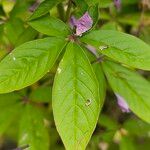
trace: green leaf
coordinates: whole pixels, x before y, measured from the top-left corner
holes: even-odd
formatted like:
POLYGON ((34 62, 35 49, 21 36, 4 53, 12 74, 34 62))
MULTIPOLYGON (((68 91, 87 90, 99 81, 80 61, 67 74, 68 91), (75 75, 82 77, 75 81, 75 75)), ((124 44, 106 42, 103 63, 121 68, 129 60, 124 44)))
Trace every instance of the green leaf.
POLYGON ((84 0, 86 1, 88 5, 93 5, 97 3, 98 3, 99 0, 84 0))
POLYGON ((131 0, 133 1, 129 0, 122 0, 122 4, 124 5, 128 5, 135 4, 139 2, 138 0, 131 0))
POLYGON ((24 27, 23 23, 20 19, 16 18, 12 19, 7 22, 6 23, 4 27, 5 34, 9 41, 10 41, 14 46, 16 42, 21 33, 24 31, 24 27), (17 27, 17 31, 16 29, 17 27))
POLYGON ((77 44, 70 42, 67 47, 65 55, 61 61, 56 74, 53 88, 52 97, 52 103, 54 118, 56 125, 58 131, 62 139, 66 149, 71 150, 77 150, 75 149, 81 150, 85 149, 88 142, 95 128, 98 118, 101 107, 103 103, 99 96, 99 90, 98 83, 92 68, 87 57, 82 49, 77 44))
POLYGON ((30 20, 32 20, 40 17, 48 13, 50 9, 57 5, 59 2, 64 1, 62 0, 44 0, 34 12, 29 19, 30 20))
MULTIPOLYGON (((74 1, 76 5, 78 10, 77 11, 79 14, 80 12, 80 15, 83 15, 84 12, 87 11, 88 7, 88 4, 84 1, 86 0, 76 0, 74 1)), ((80 16, 80 17, 81 17, 82 16, 80 16)))
POLYGON ((94 71, 96 75, 99 85, 100 89, 99 87, 100 99, 102 102, 103 100, 103 104, 105 99, 106 93, 106 83, 103 71, 101 65, 97 63, 96 63, 92 65, 94 71))
POLYGON ((1 41, 3 36, 4 30, 4 24, 0 24, 0 43, 1 41))
POLYGON ((21 99, 21 97, 15 93, 11 93, 7 94, 4 94, 0 95, 0 135, 1 135, 5 132, 6 132, 8 128, 11 124, 16 118, 17 116, 20 112, 21 109, 22 111, 22 107, 21 104, 19 100, 21 99))
POLYGON ((104 30, 121 30, 121 27, 119 26, 120 25, 115 22, 111 21, 109 22, 108 22, 103 25, 102 25, 101 29, 104 30))
POLYGON ((150 33, 150 26, 146 26, 148 27, 143 28, 140 33, 139 37, 148 44, 150 45, 150 35, 149 37, 150 33))
POLYGON ((2 3, 1 1, 3 9, 7 15, 11 12, 15 4, 15 1, 12 1, 2 0, 2 3))
POLYGON ((117 122, 118 121, 116 121, 110 117, 106 115, 102 114, 101 114, 99 119, 98 121, 98 125, 101 125, 99 126, 105 129, 105 132, 102 132, 100 135, 100 139, 104 140, 106 142, 111 142, 116 132, 119 128, 119 126, 117 122))
POLYGON ((81 37, 81 41, 92 45, 92 46, 96 47, 98 51, 111 58, 115 60, 125 64, 129 66, 145 70, 150 70, 150 46, 145 43, 139 39, 131 35, 130 35, 116 31, 106 30, 98 30, 100 31, 95 31, 91 32, 83 37, 82 39, 81 37))
POLYGON ((65 23, 58 19, 50 16, 48 15, 44 16, 43 16, 35 20, 29 22, 29 25, 33 27, 36 30, 44 34, 51 36, 67 36, 70 32, 68 27, 65 23))
POLYGON ((49 88, 48 86, 46 87, 40 87, 32 91, 29 98, 30 99, 33 101, 40 102, 49 102, 53 99, 51 98, 52 94, 52 89, 49 85, 49 88))
POLYGON ((13 17, 19 18, 17 17, 21 18, 20 17, 25 21, 27 20, 28 16, 27 14, 30 12, 27 11, 31 5, 31 1, 29 0, 16 0, 16 1, 15 5, 13 9, 10 13, 9 16, 10 14, 10 18, 15 18, 13 17))
POLYGON ((41 110, 29 104, 25 107, 25 109, 21 119, 20 124, 19 142, 19 145, 22 146, 29 145, 29 146, 28 150, 49 150, 49 138, 48 131, 44 123, 44 116, 41 110))
POLYGON ((60 53, 63 48, 66 44, 65 40, 60 38, 50 37, 48 38, 35 40, 35 41, 28 42, 22 45, 15 49, 0 62, 0 93, 4 93, 9 92, 23 88, 32 84, 41 78, 51 69, 60 53))
POLYGON ((112 4, 113 6, 113 1, 111 0, 103 0, 99 1, 99 4, 100 8, 107 8, 111 6, 112 4))
POLYGON ((148 137, 148 134, 150 130, 150 125, 147 123, 143 121, 136 118, 135 119, 131 118, 132 119, 128 119, 123 125, 123 129, 124 127, 128 132, 129 130, 130 135, 141 137, 142 136, 143 138, 146 134, 148 137))
POLYGON ((132 138, 128 136, 122 136, 120 143, 119 147, 120 145, 120 150, 137 150, 136 146, 132 138))
POLYGON ((142 119, 150 123, 150 100, 149 102, 150 96, 150 83, 137 73, 126 68, 118 64, 111 62, 107 61, 103 63, 103 68, 109 82, 114 92, 124 98, 124 99, 127 103, 132 111, 142 119))
POLYGON ((29 27, 25 29, 20 35, 17 39, 15 43, 15 46, 18 46, 24 43, 32 40, 37 36, 38 32, 32 28, 30 27, 29 27))
POLYGON ((102 8, 106 8, 112 5, 113 1, 112 3, 112 0, 85 0, 89 5, 93 5, 94 4, 99 3, 101 9, 102 8))
POLYGON ((97 4, 90 6, 88 10, 89 13, 93 20, 93 27, 97 24, 99 17, 99 5, 97 4))
POLYGON ((104 127, 108 130, 114 130, 115 133, 118 128, 119 130, 119 126, 115 120, 108 116, 104 114, 103 114, 101 115, 100 116, 100 117, 98 121, 98 124, 104 127))

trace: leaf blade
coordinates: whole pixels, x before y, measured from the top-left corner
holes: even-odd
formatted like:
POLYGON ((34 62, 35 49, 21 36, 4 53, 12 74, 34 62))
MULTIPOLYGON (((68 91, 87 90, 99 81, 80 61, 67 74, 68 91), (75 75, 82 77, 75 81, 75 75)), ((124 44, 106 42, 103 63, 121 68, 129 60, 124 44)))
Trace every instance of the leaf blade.
POLYGON ((35 20, 33 20, 28 23, 31 27, 40 32, 47 35, 52 36, 62 36, 66 37, 70 33, 69 28, 64 22, 56 18, 52 17, 48 15, 44 16, 43 16, 35 20))
POLYGON ((32 84, 38 80, 42 77, 51 69, 60 53, 63 48, 66 44, 65 40, 60 38, 48 37, 50 38, 41 39, 25 43, 17 48, 11 53, 4 58, 0 63, 0 93, 5 93, 9 92, 23 88, 32 84))
POLYGON ((50 9, 57 5, 60 1, 61 1, 63 0, 44 0, 38 7, 34 12, 29 19, 29 20, 33 20, 42 16, 48 13, 50 9))
POLYGON ((103 72, 102 67, 100 64, 96 63, 92 65, 94 71, 98 81, 99 85, 100 89, 99 87, 100 98, 103 102, 103 104, 105 99, 106 93, 106 82, 105 77, 103 72))
POLYGON ((49 148, 49 140, 48 131, 44 123, 44 116, 42 112, 42 111, 35 107, 29 104, 23 109, 25 109, 21 119, 20 121, 20 125, 19 130, 20 128, 19 137, 19 144, 20 146, 29 145, 29 150, 48 150, 49 148), (40 143, 42 144, 39 144, 40 143))
POLYGON ((150 49, 149 45, 148 45, 139 39, 131 35, 130 35, 120 32, 112 30, 96 30, 98 31, 94 31, 84 36, 81 40, 82 41, 86 43, 90 44, 97 48, 97 50, 104 54, 105 55, 115 60, 125 64, 132 67, 141 69, 146 70, 150 70, 150 49), (100 47, 102 46, 106 47, 106 48, 102 50, 100 47))
POLYGON ((79 46, 74 43, 69 43, 67 47, 66 52, 60 64, 55 78, 52 95, 52 103, 55 121, 57 129, 63 141, 66 148, 69 149, 85 149, 88 142, 95 127, 98 117, 100 109, 100 105, 102 105, 101 99, 100 101, 98 91, 99 89, 95 75, 86 56, 83 51, 79 46))
POLYGON ((150 89, 150 83, 145 79, 141 76, 135 72, 121 66, 115 63, 107 61, 103 63, 103 68, 109 82, 114 92, 124 98, 124 99, 128 104, 130 109, 138 116, 142 119, 149 123, 150 123, 150 100, 149 102, 150 96, 149 97, 150 89))
POLYGON ((17 95, 19 94, 13 93, 9 93, 7 94, 0 94, 0 135, 1 135, 7 131, 9 127, 16 118, 20 115, 22 108, 22 104, 20 102, 21 96, 17 95))

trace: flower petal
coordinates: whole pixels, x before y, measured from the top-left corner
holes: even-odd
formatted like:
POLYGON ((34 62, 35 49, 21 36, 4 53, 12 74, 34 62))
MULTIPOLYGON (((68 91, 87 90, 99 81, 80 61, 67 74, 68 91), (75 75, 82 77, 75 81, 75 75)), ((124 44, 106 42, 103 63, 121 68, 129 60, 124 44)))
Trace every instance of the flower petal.
POLYGON ((75 18, 73 15, 70 19, 69 23, 71 28, 72 29, 76 26, 77 22, 76 18, 75 18))
POLYGON ((124 99, 124 98, 117 94, 115 94, 117 98, 117 102, 119 106, 123 113, 124 112, 130 112, 129 106, 128 105, 124 99))
POLYGON ((81 18, 77 20, 76 25, 76 34, 77 36, 81 36, 82 34, 83 33, 87 31, 92 27, 93 21, 88 12, 86 12, 81 18))
POLYGON ((114 0, 114 4, 117 9, 120 10, 121 8, 121 0, 114 0))

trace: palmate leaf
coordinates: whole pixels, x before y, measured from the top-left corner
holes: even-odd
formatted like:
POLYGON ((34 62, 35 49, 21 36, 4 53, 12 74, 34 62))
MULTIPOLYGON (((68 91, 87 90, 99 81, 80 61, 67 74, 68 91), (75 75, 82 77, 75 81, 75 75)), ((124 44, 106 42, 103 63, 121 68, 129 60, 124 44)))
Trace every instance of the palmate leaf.
POLYGON ((150 83, 145 79, 137 73, 126 68, 118 64, 112 62, 106 61, 103 64, 103 68, 109 82, 114 92, 124 98, 124 99, 127 103, 128 104, 130 109, 138 116, 142 119, 150 123, 150 83))
POLYGON ((29 24, 31 26, 36 30, 44 34, 51 36, 59 36, 63 37, 62 36, 66 37, 70 33, 69 28, 64 22, 56 18, 52 17, 48 15, 44 15, 46 16, 43 16, 35 20, 30 21, 29 24))
POLYGON ((150 46, 139 39, 131 35, 123 33, 117 31, 105 30, 96 30, 98 31, 93 31, 81 38, 81 41, 92 45, 97 48, 98 51, 111 58, 115 60, 125 64, 132 67, 141 69, 146 70, 150 70, 150 46))
POLYGON ((24 109, 24 111, 22 117, 20 121, 19 142, 20 147, 28 145, 29 146, 28 150, 49 150, 49 138, 48 131, 44 123, 44 116, 41 110, 29 104, 28 103, 24 109))
POLYGON ((65 39, 58 38, 54 37, 50 37, 48 38, 35 40, 35 41, 28 42, 22 45, 15 49, 0 62, 0 93, 4 93, 9 92, 23 88, 32 84, 38 80, 46 74, 52 67, 61 51, 66 44, 66 43, 65 39))
POLYGON ((103 102, 99 96, 99 89, 98 82, 96 78, 92 68, 87 57, 81 48, 77 44, 70 42, 67 47, 65 55, 61 61, 58 69, 55 78, 52 95, 52 103, 54 115, 54 119, 56 124, 56 127, 58 131, 67 150, 77 150, 75 149, 81 150, 85 149, 88 142, 96 125, 101 106, 103 102))

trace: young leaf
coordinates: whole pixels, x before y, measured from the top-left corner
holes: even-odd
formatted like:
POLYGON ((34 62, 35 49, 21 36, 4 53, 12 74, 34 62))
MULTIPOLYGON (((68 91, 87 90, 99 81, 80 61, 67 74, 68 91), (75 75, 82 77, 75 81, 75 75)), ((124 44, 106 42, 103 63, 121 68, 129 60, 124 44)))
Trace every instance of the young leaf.
POLYGON ((53 88, 52 97, 52 105, 54 114, 54 118, 56 125, 58 131, 62 139, 65 146, 67 150, 85 149, 86 146, 95 128, 98 118, 99 113, 103 102, 99 96, 99 86, 92 68, 87 57, 81 48, 77 44, 70 42, 67 47, 65 55, 61 61, 56 74, 53 88))
POLYGON ((0 97, 0 135, 2 135, 7 129, 17 116, 20 112, 21 109, 22 111, 22 106, 19 100, 21 99, 21 97, 15 93, 10 93, 8 94, 1 94, 0 97))
POLYGON ((29 145, 29 150, 49 150, 49 140, 48 131, 44 123, 44 116, 42 112, 37 108, 29 104, 29 105, 26 106, 20 122, 20 128, 19 139, 19 143, 20 147, 25 145, 29 145))
POLYGON ((0 62, 0 93, 4 93, 9 92, 23 88, 32 84, 38 80, 46 74, 48 70, 50 70, 54 64, 58 56, 63 48, 66 44, 65 40, 60 38, 50 37, 48 38, 35 40, 35 41, 28 42, 22 45, 15 49, 0 62))
POLYGON ((84 42, 89 44, 97 48, 97 50, 109 57, 115 60, 125 64, 129 66, 145 70, 150 70, 150 46, 145 43, 139 39, 131 35, 130 35, 116 31, 106 30, 98 30, 100 31, 95 31, 91 32, 83 37, 81 40, 84 42))
POLYGON ((65 23, 58 19, 50 16, 48 15, 44 15, 46 16, 43 16, 35 20, 30 21, 29 24, 31 26, 36 30, 44 34, 51 36, 64 36, 64 37, 68 35, 70 32, 68 27, 65 23))
POLYGON ((40 17, 48 13, 50 9, 57 5, 59 2, 64 1, 62 0, 44 0, 34 12, 30 18, 28 19, 31 20, 32 20, 40 17))
POLYGON ((141 76, 135 72, 128 69, 118 64, 111 62, 107 61, 103 63, 103 68, 109 82, 115 94, 117 94, 124 98, 124 99, 127 103, 132 111, 142 119, 150 123, 150 100, 149 102, 150 96, 150 83, 141 76))

